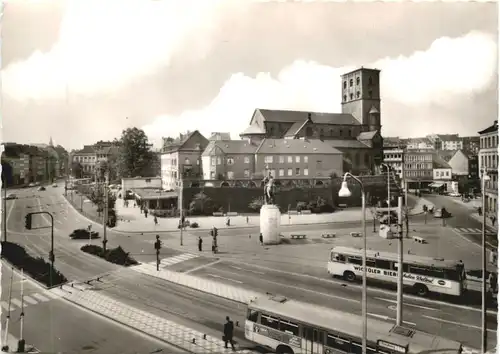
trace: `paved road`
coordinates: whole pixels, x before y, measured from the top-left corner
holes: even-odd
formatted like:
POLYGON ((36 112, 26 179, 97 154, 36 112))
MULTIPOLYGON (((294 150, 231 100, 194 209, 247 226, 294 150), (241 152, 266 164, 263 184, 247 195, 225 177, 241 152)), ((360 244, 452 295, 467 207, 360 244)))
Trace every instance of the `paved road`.
MULTIPOLYGON (((24 288, 24 319, 24 339, 42 352, 63 353, 100 353, 104 354, 113 353, 151 353, 161 349, 163 353, 171 353, 179 351, 166 344, 141 335, 87 311, 82 310, 68 303, 30 281, 24 281, 24 288)), ((11 319, 9 326, 9 333, 16 338, 20 338, 20 320, 21 278, 18 274, 14 274, 12 285, 11 319)), ((8 311, 8 302, 11 279, 11 273, 4 265, 2 277, 2 314, 1 319, 2 327, 5 328, 6 318, 8 311)), ((15 351, 17 347, 9 349, 15 351)))

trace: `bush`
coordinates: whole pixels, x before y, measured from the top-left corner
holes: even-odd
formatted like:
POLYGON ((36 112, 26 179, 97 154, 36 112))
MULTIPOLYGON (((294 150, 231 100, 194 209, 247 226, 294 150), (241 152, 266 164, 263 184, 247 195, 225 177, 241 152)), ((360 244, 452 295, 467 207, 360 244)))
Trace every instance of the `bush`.
POLYGON ((46 286, 56 286, 67 282, 67 278, 60 272, 56 269, 52 267, 52 285, 50 282, 50 276, 51 264, 47 262, 41 257, 37 257, 35 258, 28 254, 22 246, 11 242, 1 242, 2 247, 1 252, 2 257, 15 267, 21 269, 31 277, 46 286))
POLYGON ((104 259, 109 262, 120 265, 125 266, 137 265, 138 263, 136 260, 129 256, 129 253, 124 251, 121 245, 115 248, 109 249, 104 253, 103 247, 96 245, 85 245, 81 247, 82 251, 104 259))
POLYGON ((199 224, 196 222, 194 222, 190 224, 190 227, 193 228, 199 228, 199 224))
POLYGON ((297 213, 298 212, 299 212, 303 210, 307 209, 307 203, 305 202, 299 201, 296 206, 297 213))
POLYGON ((255 211, 259 211, 264 204, 264 197, 262 196, 260 197, 258 197, 252 200, 248 206, 251 209, 255 211))

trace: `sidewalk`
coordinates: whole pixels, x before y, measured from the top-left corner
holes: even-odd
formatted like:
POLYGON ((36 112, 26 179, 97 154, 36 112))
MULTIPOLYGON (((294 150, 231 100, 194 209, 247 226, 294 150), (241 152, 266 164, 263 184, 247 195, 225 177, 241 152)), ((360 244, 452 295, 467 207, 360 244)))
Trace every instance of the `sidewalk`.
MULTIPOLYGON (((4 338, 5 334, 4 329, 2 328, 0 340, 1 346, 8 345, 9 349, 8 351, 1 351, 1 353, 17 353, 19 339, 15 337, 9 333, 7 335, 7 343, 3 343, 4 338)), ((25 343, 25 349, 24 353, 40 353, 40 351, 31 345, 27 343, 25 343)))
MULTIPOLYGON (((232 349, 228 348, 224 348, 224 343, 220 338, 204 333, 200 332, 153 314, 133 307, 118 301, 97 291, 90 290, 82 291, 75 291, 74 289, 63 286, 64 290, 56 289, 53 291, 64 292, 64 298, 68 301, 76 305, 87 309, 95 313, 165 342, 172 344, 178 348, 189 352, 202 354, 207 353, 233 353, 232 349)), ((235 351, 242 354, 246 353, 253 354, 258 354, 250 350, 240 349, 235 351)), ((218 284, 212 284, 212 288, 219 288, 218 284)))
MULTIPOLYGON (((482 204, 481 199, 474 199, 467 203, 462 201, 460 198, 448 197, 447 198, 455 203, 464 207, 472 211, 473 212, 469 215, 481 223, 483 222, 483 216, 478 214, 478 208, 482 208, 482 204)), ((488 226, 492 228, 498 233, 498 223, 496 222, 494 227, 491 222, 487 214, 487 226, 488 226)))

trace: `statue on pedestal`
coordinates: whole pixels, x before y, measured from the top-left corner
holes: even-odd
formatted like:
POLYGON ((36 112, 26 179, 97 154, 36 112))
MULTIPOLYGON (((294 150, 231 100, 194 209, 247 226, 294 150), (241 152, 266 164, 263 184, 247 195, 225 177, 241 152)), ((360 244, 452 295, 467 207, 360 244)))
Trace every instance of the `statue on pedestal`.
POLYGON ((264 205, 272 205, 276 204, 274 199, 276 195, 276 187, 274 183, 274 178, 271 176, 264 178, 264 184, 265 182, 264 189, 264 205))

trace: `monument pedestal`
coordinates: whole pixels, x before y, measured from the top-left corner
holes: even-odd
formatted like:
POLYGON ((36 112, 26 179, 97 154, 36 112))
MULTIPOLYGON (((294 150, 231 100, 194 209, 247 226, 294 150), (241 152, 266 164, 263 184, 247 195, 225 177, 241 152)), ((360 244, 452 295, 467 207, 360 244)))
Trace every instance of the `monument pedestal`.
POLYGON ((275 245, 280 243, 281 239, 280 234, 280 230, 281 214, 279 208, 275 205, 263 205, 260 210, 260 231, 263 237, 263 243, 267 245, 275 245))

